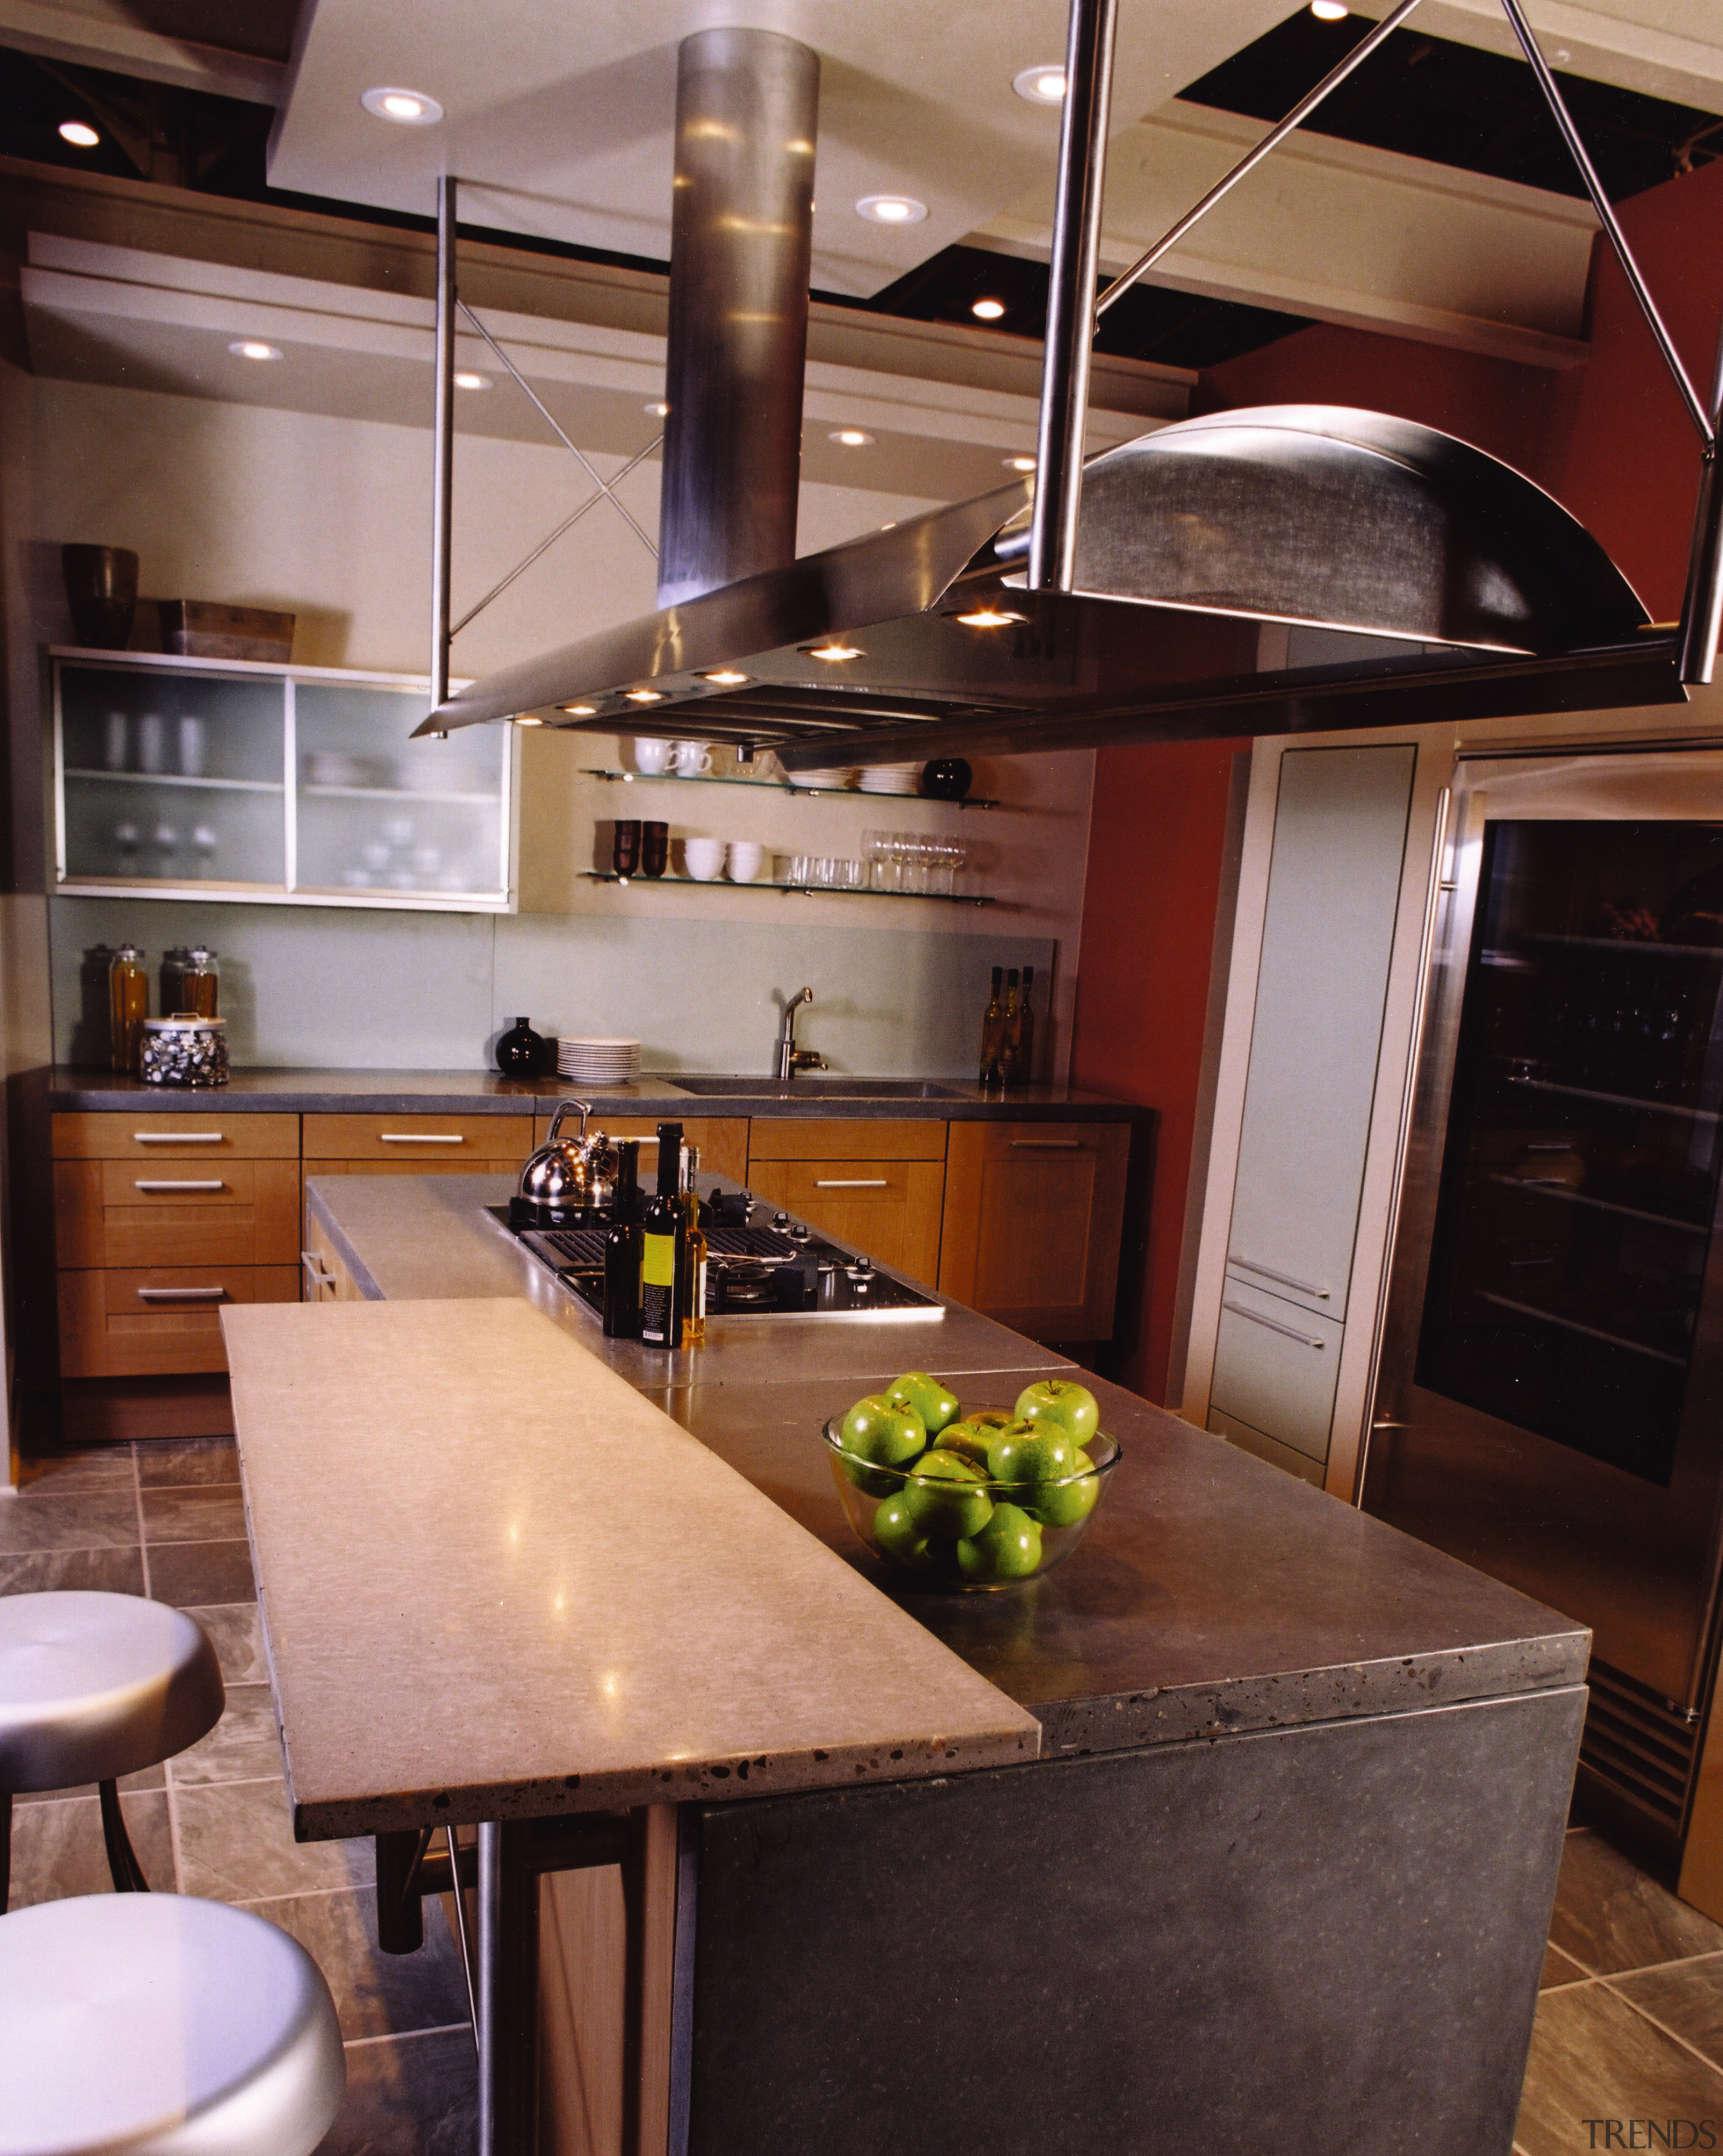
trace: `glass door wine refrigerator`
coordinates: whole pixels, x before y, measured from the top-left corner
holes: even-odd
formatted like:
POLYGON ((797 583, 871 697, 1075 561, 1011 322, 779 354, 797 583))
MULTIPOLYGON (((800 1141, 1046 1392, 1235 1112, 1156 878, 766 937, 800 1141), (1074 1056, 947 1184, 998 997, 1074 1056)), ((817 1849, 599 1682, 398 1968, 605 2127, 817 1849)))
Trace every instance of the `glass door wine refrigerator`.
POLYGON ((1364 1507, 1592 1627, 1592 1701, 1582 1757, 1582 1794, 1671 1859, 1705 1829, 1701 1738, 1715 1668, 1723 1462, 1723 1247, 1716 1233, 1723 1127, 1723 752, 1673 752, 1463 761, 1449 819, 1452 850, 1438 901, 1425 1034, 1363 1489, 1364 1507))

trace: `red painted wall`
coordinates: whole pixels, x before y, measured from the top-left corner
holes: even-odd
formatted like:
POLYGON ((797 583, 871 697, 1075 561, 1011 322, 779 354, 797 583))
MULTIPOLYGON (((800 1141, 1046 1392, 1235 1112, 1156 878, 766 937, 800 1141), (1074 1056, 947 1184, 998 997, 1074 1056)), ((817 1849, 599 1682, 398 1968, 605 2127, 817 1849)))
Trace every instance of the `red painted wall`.
MULTIPOLYGON (((1547 487, 1597 534, 1658 619, 1679 612, 1697 471, 1697 445, 1606 242, 1595 248, 1589 300, 1592 359, 1562 374, 1367 332, 1319 325, 1204 373, 1193 398, 1194 412, 1302 400, 1387 411, 1450 432, 1511 463, 1547 487)), ((1151 1399, 1165 1400, 1220 876, 1231 755, 1245 743, 1120 747, 1098 755, 1073 1036, 1072 1082, 1155 1109, 1160 1131, 1146 1219, 1127 1224, 1144 1245, 1142 1304, 1114 1375, 1151 1399)), ((1623 222, 1703 396, 1708 386, 1723 295, 1723 162, 1642 194, 1623 207, 1623 222)))

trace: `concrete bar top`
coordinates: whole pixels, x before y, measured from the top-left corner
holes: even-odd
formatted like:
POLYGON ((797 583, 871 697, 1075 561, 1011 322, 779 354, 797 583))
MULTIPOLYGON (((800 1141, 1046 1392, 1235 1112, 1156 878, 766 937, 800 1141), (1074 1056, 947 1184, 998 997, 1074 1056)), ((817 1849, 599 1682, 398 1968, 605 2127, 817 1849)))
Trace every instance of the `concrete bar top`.
POLYGON ((59 1069, 51 1075, 49 1105, 53 1112, 177 1111, 208 1116, 217 1105, 224 1113, 548 1114, 562 1098, 583 1097, 612 1114, 647 1118, 856 1117, 948 1121, 1131 1121, 1138 1112, 1131 1105, 1062 1086, 1035 1086, 1003 1093, 959 1080, 928 1081, 922 1098, 918 1081, 851 1079, 833 1073, 781 1085, 766 1076, 723 1078, 739 1091, 703 1095, 679 1081, 699 1081, 694 1073, 646 1074, 633 1086, 589 1087, 556 1077, 512 1080, 495 1072, 284 1068, 238 1070, 221 1089, 168 1089, 98 1069, 59 1069), (852 1092, 846 1085, 902 1086, 903 1092, 852 1092))
POLYGON ((232 1306, 224 1312, 248 1517, 296 1833, 302 1838, 924 1777, 1036 1758, 1039 1724, 555 1323, 512 1299, 232 1306))

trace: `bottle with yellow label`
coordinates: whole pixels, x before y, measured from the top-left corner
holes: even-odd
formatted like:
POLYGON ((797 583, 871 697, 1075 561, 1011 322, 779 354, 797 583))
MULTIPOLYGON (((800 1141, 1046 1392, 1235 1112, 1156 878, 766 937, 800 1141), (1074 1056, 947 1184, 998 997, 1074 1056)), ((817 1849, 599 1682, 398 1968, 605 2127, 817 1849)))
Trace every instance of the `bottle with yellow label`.
POLYGON ((666 1122, 658 1125, 658 1157, 656 1194, 641 1222, 640 1337, 644 1344, 670 1351, 681 1346, 682 1306, 681 1278, 686 1245, 686 1222, 678 1188, 682 1131, 681 1123, 666 1122))

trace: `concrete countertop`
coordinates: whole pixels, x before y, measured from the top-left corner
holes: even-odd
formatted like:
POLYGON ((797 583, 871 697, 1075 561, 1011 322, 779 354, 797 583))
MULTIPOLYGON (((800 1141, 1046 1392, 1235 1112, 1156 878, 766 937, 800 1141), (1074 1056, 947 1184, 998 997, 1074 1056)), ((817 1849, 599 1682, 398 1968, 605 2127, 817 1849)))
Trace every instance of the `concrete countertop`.
MULTIPOLYGON (((559 1078, 509 1079, 494 1072, 291 1069, 238 1070, 221 1089, 168 1089, 96 1069, 58 1069, 51 1075, 49 1105, 54 1112, 115 1112, 147 1107, 152 1112, 223 1113, 547 1114, 562 1098, 583 1097, 609 1113, 645 1118, 858 1117, 884 1119, 1129 1122, 1139 1111, 1132 1105, 1064 1086, 1036 1086, 1001 1094, 963 1081, 928 1081, 929 1098, 844 1093, 841 1073, 781 1086, 763 1075, 749 1082, 756 1090, 713 1096, 691 1091, 678 1081, 701 1074, 647 1074, 632 1086, 585 1087, 559 1078)), ((879 1081, 910 1086, 919 1081, 879 1081)))
POLYGON ((960 1306, 947 1303, 941 1322, 711 1322, 707 1347, 672 1357, 603 1338, 598 1323, 482 1209, 507 1197, 509 1178, 313 1178, 309 1204, 368 1295, 521 1295, 554 1318, 1043 1725, 1045 1753, 1067 1756, 1219 1733, 1400 1712, 1583 1682, 1590 1640, 1586 1629, 1105 1381, 1085 1376, 1125 1455, 1078 1550, 1059 1568, 1022 1591, 972 1597, 922 1592, 861 1548, 844 1518, 818 1433, 825 1419, 908 1368, 944 1375, 968 1406, 1010 1405, 1022 1387, 1064 1359, 960 1306))

